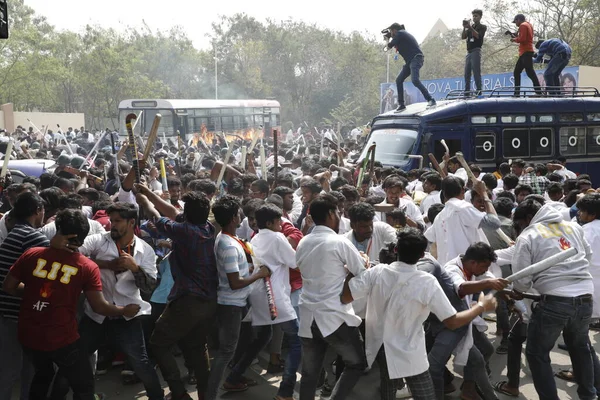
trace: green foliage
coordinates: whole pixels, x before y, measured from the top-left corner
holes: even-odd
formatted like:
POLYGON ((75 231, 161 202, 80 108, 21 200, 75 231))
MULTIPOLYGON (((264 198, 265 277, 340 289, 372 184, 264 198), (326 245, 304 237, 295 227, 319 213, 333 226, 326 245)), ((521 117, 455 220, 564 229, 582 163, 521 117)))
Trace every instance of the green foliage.
MULTIPOLYGON (((87 26, 82 32, 58 31, 21 0, 8 1, 11 32, 10 39, 0 42, 0 102, 13 102, 17 110, 36 110, 54 112, 84 112, 89 128, 116 127, 118 101, 128 98, 215 98, 215 73, 217 74, 219 98, 274 98, 282 103, 282 121, 288 121, 285 128, 303 125, 306 120, 310 127, 321 123, 348 128, 365 123, 378 113, 380 83, 385 82, 387 57, 381 50, 382 40, 356 32, 346 34, 297 20, 261 22, 245 14, 224 16, 212 24, 212 48, 197 50, 180 26, 164 31, 144 27, 120 32, 99 26, 87 26)), ((573 64, 600 65, 600 3, 596 0, 531 0, 523 3, 512 0, 485 0, 483 22, 488 26, 483 53, 483 73, 512 71, 517 55, 517 46, 510 43, 504 31, 517 29, 511 22, 515 13, 523 12, 532 20, 538 37, 561 37, 573 46, 573 64)), ((460 28, 429 39, 422 46, 426 60, 422 72, 422 79, 462 76, 466 50, 460 28)), ((392 81, 404 63, 391 60, 389 74, 392 81)))

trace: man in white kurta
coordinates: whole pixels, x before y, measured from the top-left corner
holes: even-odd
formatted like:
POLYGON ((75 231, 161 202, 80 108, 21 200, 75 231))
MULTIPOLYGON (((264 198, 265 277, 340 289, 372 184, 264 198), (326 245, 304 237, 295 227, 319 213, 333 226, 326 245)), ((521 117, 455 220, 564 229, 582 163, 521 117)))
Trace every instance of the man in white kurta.
MULTIPOLYGON (((386 198, 379 205, 383 206, 388 205, 392 205, 403 210, 406 216, 408 225, 415 228, 424 229, 425 225, 422 214, 419 209, 411 199, 406 197, 401 196, 404 189, 402 180, 394 176, 389 176, 384 183, 386 198)), ((381 222, 386 220, 385 212, 379 212, 377 216, 381 222)))
POLYGON ((486 236, 481 228, 482 224, 495 230, 501 227, 501 223, 497 216, 491 200, 488 196, 485 184, 480 181, 475 182, 474 189, 483 197, 487 212, 478 211, 471 203, 464 201, 464 189, 459 179, 449 175, 442 182, 442 191, 447 199, 444 209, 437 215, 433 224, 425 233, 425 237, 431 242, 437 244, 437 260, 442 265, 455 258, 460 254, 465 252, 469 245, 479 242, 488 243, 486 236))
POLYGON ((302 343, 302 378, 300 388, 300 400, 314 399, 319 374, 327 348, 331 346, 342 358, 346 367, 332 391, 331 399, 338 400, 346 398, 362 374, 366 364, 363 347, 363 342, 358 328, 361 323, 361 318, 356 316, 351 305, 342 304, 339 297, 348 272, 355 276, 360 276, 365 270, 365 261, 357 250, 348 239, 338 234, 340 217, 336 198, 328 194, 321 194, 311 202, 310 214, 316 226, 311 233, 303 238, 296 250, 296 261, 302 275, 303 287, 299 305, 300 317, 300 328, 299 333, 302 343))
POLYGON ((301 344, 298 335, 298 324, 297 317, 290 299, 291 288, 289 278, 289 268, 296 268, 295 252, 286 238, 281 232, 281 224, 282 210, 273 204, 265 204, 256 210, 255 215, 259 231, 251 241, 253 252, 254 265, 266 265, 271 272, 270 282, 275 308, 270 310, 265 279, 261 279, 252 284, 252 289, 249 299, 251 306, 251 315, 252 325, 255 326, 256 337, 253 342, 249 344, 246 350, 227 378, 227 383, 236 384, 243 379, 243 374, 258 354, 270 341, 273 331, 272 326, 278 324, 288 339, 289 349, 286 359, 285 369, 278 393, 278 399, 292 399, 296 378, 296 373, 300 363, 301 351, 301 344))

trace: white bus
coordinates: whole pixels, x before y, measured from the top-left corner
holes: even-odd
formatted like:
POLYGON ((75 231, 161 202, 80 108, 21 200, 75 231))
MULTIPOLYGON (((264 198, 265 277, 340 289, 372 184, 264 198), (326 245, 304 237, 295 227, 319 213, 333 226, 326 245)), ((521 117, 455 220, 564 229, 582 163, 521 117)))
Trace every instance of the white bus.
POLYGON ((276 129, 280 129, 280 102, 273 100, 219 100, 203 99, 199 100, 191 99, 129 99, 119 102, 119 131, 120 135, 126 136, 125 119, 128 114, 133 112, 137 115, 142 115, 135 128, 135 133, 140 134, 149 132, 156 114, 160 113, 162 117, 159 129, 159 138, 164 133, 166 137, 175 137, 178 130, 181 135, 182 139, 189 140, 193 138, 195 133, 212 136, 213 133, 220 132, 235 134, 246 137, 249 131, 260 129, 265 126, 276 129))

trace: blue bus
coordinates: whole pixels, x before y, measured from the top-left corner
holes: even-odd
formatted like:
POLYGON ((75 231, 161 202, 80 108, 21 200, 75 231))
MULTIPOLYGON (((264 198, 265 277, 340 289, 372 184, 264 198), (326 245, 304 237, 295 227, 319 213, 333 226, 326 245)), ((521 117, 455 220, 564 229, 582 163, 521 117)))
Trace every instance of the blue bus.
POLYGON ((440 162, 445 151, 440 141, 444 139, 452 154, 461 150, 467 161, 478 164, 485 171, 493 171, 500 162, 519 158, 531 163, 547 163, 561 155, 567 158, 569 169, 577 173, 589 173, 593 178, 600 176, 600 93, 594 88, 557 89, 556 97, 534 97, 533 88, 521 88, 520 97, 514 97, 514 87, 485 91, 477 97, 465 97, 462 91, 451 92, 434 107, 427 107, 426 103, 411 104, 401 112, 387 112, 374 118, 363 150, 358 159, 362 160, 371 144, 376 142, 375 160, 386 166, 394 166, 407 170, 419 168, 420 162, 429 165, 428 153, 433 153, 440 162))

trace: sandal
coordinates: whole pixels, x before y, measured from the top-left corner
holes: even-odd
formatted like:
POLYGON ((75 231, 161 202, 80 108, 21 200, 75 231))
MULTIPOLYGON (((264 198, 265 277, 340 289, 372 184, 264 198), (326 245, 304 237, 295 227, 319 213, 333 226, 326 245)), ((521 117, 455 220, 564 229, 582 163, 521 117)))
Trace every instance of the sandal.
POLYGON ((568 369, 569 370, 560 370, 559 372, 555 373, 555 376, 566 381, 571 382, 575 382, 575 380, 574 375, 572 370, 568 369))
POLYGON ((244 383, 240 382, 234 384, 226 382, 224 382, 222 388, 223 390, 229 392, 240 392, 245 391, 248 389, 248 385, 244 383))
POLYGON ((506 381, 499 381, 493 385, 493 389, 498 392, 505 395, 513 397, 518 397, 519 395, 511 392, 506 389, 504 389, 504 385, 506 385, 509 383, 506 381))

